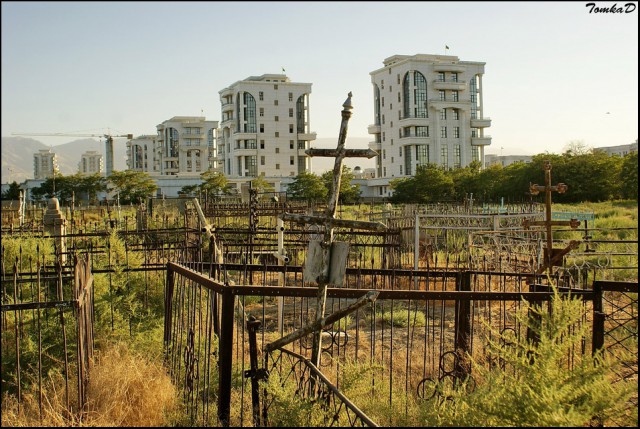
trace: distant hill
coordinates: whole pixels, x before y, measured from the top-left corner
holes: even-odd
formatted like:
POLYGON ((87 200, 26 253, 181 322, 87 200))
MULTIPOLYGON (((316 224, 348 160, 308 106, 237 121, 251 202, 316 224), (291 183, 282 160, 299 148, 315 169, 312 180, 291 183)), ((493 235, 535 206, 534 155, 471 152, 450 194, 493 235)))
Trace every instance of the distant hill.
MULTIPOLYGON (((16 181, 20 183, 27 179, 33 179, 33 155, 42 149, 50 149, 57 155, 58 165, 62 174, 67 175, 78 173, 78 166, 82 154, 87 151, 95 151, 105 156, 105 144, 96 139, 81 139, 54 146, 48 146, 35 139, 22 137, 1 137, 1 169, 2 183, 16 181)), ((126 139, 114 139, 114 169, 120 171, 126 169, 126 139)))
MULTIPOLYGON (((33 179, 33 155, 42 149, 50 149, 57 154, 58 164, 61 174, 68 175, 77 173, 81 155, 87 151, 96 151, 105 156, 105 142, 90 138, 77 140, 54 146, 48 146, 35 139, 22 137, 1 137, 1 183, 8 183, 14 181, 20 183, 27 179, 33 179)), ((121 171, 126 169, 126 139, 114 139, 114 170, 121 171)), ((317 174, 333 169, 334 158, 314 157, 312 161, 312 171, 317 174)), ((366 149, 374 137, 346 137, 346 149, 366 149)), ((344 164, 352 169, 359 165, 363 169, 375 167, 374 159, 358 158, 345 159, 344 164)), ((319 138, 312 143, 312 148, 335 148, 337 144, 337 137, 335 138, 319 138)))

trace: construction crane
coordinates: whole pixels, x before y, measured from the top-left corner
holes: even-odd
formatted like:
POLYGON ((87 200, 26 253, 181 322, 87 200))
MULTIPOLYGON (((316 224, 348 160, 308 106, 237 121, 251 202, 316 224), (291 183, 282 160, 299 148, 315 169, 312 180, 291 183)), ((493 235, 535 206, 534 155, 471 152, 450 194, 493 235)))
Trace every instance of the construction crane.
POLYGON ((108 134, 81 134, 59 133, 12 133, 12 135, 21 136, 49 136, 56 137, 54 136, 72 137, 94 137, 105 138, 105 176, 108 177, 113 173, 113 161, 114 157, 113 148, 113 138, 126 138, 130 140, 133 138, 133 134, 116 135, 108 134))

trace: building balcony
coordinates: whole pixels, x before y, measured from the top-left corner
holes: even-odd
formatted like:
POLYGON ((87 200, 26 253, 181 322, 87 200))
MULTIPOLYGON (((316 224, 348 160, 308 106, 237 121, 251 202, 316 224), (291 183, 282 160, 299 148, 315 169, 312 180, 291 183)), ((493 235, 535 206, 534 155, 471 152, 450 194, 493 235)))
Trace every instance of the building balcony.
POLYGON ((368 134, 377 134, 381 133, 381 128, 380 124, 373 124, 368 126, 368 134))
POLYGON ((422 136, 408 135, 410 136, 404 136, 400 138, 400 143, 402 146, 413 145, 422 145, 429 144, 431 143, 431 139, 430 137, 422 136))
POLYGON ((298 140, 307 141, 311 141, 316 140, 317 136, 317 133, 315 132, 309 132, 307 133, 299 133, 297 134, 297 138, 298 140))
POLYGON ((441 64, 434 64, 433 69, 434 72, 456 72, 461 73, 465 71, 466 69, 464 65, 457 64, 453 63, 454 64, 439 63, 441 64))
POLYGON ((489 118, 478 118, 474 119, 470 119, 470 126, 474 128, 481 128, 490 127, 491 125, 491 119, 489 118))
POLYGON ((473 137, 471 138, 471 142, 472 146, 487 146, 491 144, 491 136, 486 136, 482 137, 473 137))
POLYGON ((381 142, 377 142, 373 141, 368 143, 368 146, 370 149, 379 153, 381 151, 382 147, 382 143, 381 142))
POLYGON ((232 116, 224 118, 223 118, 220 123, 220 125, 227 123, 231 123, 236 119, 232 116))
POLYGON ((471 101, 457 101, 449 100, 431 99, 427 102, 429 103, 429 107, 437 110, 441 110, 447 108, 454 108, 469 111, 471 107, 471 101))
POLYGON ((219 93, 221 98, 222 99, 229 96, 232 96, 234 92, 234 89, 232 88, 225 88, 219 93))
POLYGON ((252 139, 256 140, 258 136, 256 132, 234 132, 233 134, 233 138, 235 141, 242 140, 248 140, 252 139))
POLYGON ((239 148, 232 150, 232 155, 235 156, 253 156, 257 155, 258 152, 256 148, 239 148))
POLYGON ((453 90, 462 91, 467 89, 467 83, 459 81, 444 81, 434 80, 433 83, 433 88, 436 90, 453 90))
POLYGON ((416 126, 430 126, 430 119, 427 117, 418 117, 410 115, 409 116, 401 118, 398 123, 399 127, 416 126))
POLYGON ((221 105, 221 112, 233 111, 234 109, 234 103, 225 103, 221 105))

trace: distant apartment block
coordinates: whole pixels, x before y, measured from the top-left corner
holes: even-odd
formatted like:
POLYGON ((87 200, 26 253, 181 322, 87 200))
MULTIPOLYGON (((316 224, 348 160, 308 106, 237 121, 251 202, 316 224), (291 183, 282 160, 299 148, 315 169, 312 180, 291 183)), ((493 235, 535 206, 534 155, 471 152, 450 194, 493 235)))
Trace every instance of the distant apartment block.
POLYGON ((127 164, 130 169, 147 172, 151 175, 189 177, 199 177, 201 173, 217 167, 216 145, 218 121, 207 121, 205 117, 183 116, 176 116, 157 125, 157 136, 143 136, 130 140, 127 144, 128 159, 127 164))
POLYGON ((476 160, 484 164, 484 148, 491 144, 491 138, 484 132, 491 124, 491 120, 484 115, 482 78, 485 62, 460 61, 458 56, 418 54, 413 56, 395 55, 384 60, 384 67, 370 73, 374 94, 374 124, 368 127, 368 133, 374 136, 374 141, 368 145, 379 154, 376 159, 376 177, 368 182, 378 197, 385 197, 391 194, 388 184, 392 179, 413 176, 418 166, 432 163, 448 168, 461 168, 476 160))
POLYGON ((38 151, 40 152, 34 154, 34 180, 44 180, 50 177, 53 177, 54 173, 58 171, 57 159, 57 155, 49 149, 42 149, 38 151))
POLYGON ((78 166, 79 167, 78 172, 83 175, 87 175, 100 174, 103 172, 103 155, 95 151, 87 151, 81 155, 81 159, 78 166))
POLYGON ((160 175, 160 162, 161 148, 158 142, 159 140, 158 135, 142 135, 127 141, 127 168, 130 170, 147 173, 151 176, 160 175))
POLYGON ((532 160, 532 156, 524 155, 509 155, 501 156, 503 155, 485 154, 485 166, 487 167, 492 165, 499 164, 505 167, 512 164, 516 162, 530 163, 532 160))
POLYGON ((278 191, 300 173, 311 170, 311 158, 304 152, 316 138, 316 133, 310 131, 309 97, 312 83, 291 82, 285 74, 265 74, 261 76, 252 76, 237 82, 219 91, 222 115, 218 145, 218 158, 222 167, 222 171, 239 190, 248 186, 248 182, 256 177, 263 176, 278 191))
POLYGON ((637 152, 638 148, 638 143, 637 138, 634 143, 623 145, 614 146, 606 147, 602 147, 594 148, 594 150, 601 151, 606 153, 611 156, 616 155, 623 157, 632 152, 637 152))

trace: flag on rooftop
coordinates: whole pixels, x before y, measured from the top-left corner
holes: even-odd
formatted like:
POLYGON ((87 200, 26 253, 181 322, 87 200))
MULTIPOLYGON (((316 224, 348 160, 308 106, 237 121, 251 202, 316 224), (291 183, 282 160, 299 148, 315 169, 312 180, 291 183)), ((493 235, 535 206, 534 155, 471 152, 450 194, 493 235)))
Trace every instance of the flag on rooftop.
POLYGON ((282 69, 282 73, 285 73, 285 70, 283 66, 282 69))
POLYGON ((450 48, 446 45, 445 44, 445 49, 449 50, 448 49, 450 48))

